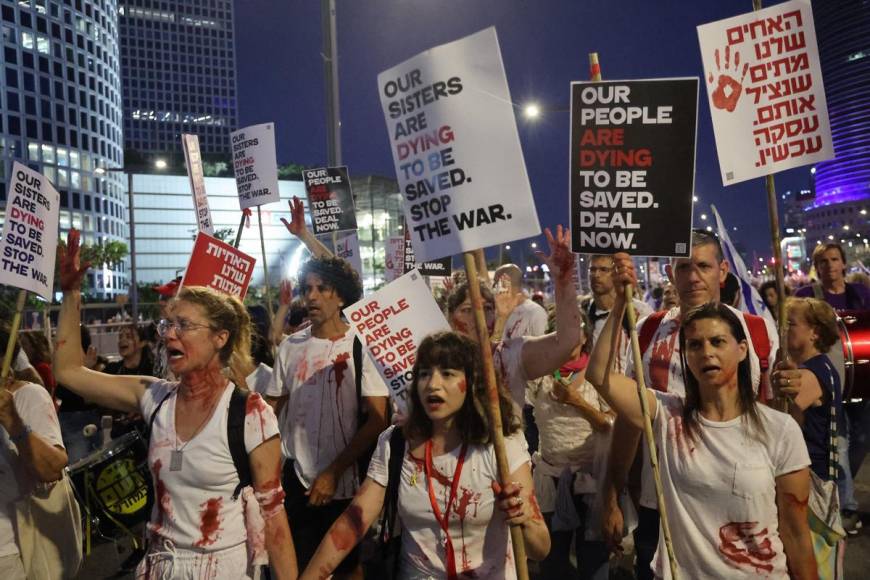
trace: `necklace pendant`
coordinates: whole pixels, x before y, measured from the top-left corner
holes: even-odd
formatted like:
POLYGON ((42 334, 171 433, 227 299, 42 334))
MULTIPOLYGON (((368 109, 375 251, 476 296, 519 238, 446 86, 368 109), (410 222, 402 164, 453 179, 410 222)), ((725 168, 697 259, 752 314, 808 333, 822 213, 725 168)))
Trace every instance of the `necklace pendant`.
POLYGON ((172 450, 170 460, 170 471, 174 472, 182 470, 183 456, 183 452, 180 450, 172 450))

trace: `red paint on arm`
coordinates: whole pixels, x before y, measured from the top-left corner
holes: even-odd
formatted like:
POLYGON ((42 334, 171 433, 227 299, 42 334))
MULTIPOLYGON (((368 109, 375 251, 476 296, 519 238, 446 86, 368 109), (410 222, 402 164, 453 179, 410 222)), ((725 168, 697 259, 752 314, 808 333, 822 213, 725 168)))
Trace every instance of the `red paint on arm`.
POLYGON ((351 550, 362 538, 365 532, 365 527, 362 515, 362 508, 358 505, 352 503, 338 519, 329 533, 330 538, 335 548, 342 551, 347 550, 351 550))
POLYGON ((800 500, 793 494, 787 492, 783 494, 783 498, 790 508, 804 512, 808 509, 809 494, 804 500, 800 500))
POLYGON ((532 508, 532 516, 531 516, 534 521, 543 522, 544 518, 538 502, 533 491, 529 497, 530 504, 532 508))
POLYGON ((567 248, 560 246, 556 246, 552 259, 555 266, 559 269, 557 281, 561 284, 565 284, 573 282, 573 277, 575 266, 574 256, 567 248))
POLYGON ((200 506, 202 507, 200 529, 202 536, 194 545, 200 547, 202 547, 214 544, 218 539, 217 535, 220 530, 220 509, 222 504, 223 498, 219 497, 209 499, 200 506))

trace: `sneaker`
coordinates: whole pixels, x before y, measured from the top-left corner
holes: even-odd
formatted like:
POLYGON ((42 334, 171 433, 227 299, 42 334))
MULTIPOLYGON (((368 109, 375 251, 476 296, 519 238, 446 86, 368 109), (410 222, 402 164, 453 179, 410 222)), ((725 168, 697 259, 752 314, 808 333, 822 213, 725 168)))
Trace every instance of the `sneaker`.
POLYGON ((841 511, 842 525, 847 534, 852 536, 857 535, 863 526, 859 512, 848 510, 841 511))

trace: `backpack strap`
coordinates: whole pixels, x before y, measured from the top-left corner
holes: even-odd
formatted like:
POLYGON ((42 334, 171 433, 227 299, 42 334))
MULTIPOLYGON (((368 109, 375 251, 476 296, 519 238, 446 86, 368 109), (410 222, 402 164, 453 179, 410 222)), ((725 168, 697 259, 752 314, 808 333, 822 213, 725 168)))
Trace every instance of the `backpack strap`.
POLYGON ((174 391, 170 389, 158 403, 151 415, 148 422, 146 430, 143 437, 146 443, 150 441, 150 436, 152 432, 154 423, 157 415, 159 411, 167 399, 172 395, 174 391))
POLYGON ((813 295, 816 299, 824 301, 825 299, 823 289, 819 283, 812 283, 811 286, 813 291, 813 295))
POLYGON ((754 350, 759 359, 760 371, 759 396, 768 394, 768 379, 767 372, 770 367, 770 357, 772 350, 772 346, 765 321, 763 317, 744 312, 743 316, 747 326, 754 350))
POLYGON ((238 498, 243 488, 252 485, 252 478, 249 457, 246 450, 244 438, 246 405, 250 392, 235 387, 231 395, 228 414, 227 427, 227 434, 229 447, 233 462, 239 478, 239 483, 235 489, 231 499, 235 500, 238 498))
POLYGON ((356 389, 358 423, 357 428, 361 427, 365 418, 365 413, 363 412, 362 397, 362 385, 363 359, 362 344, 358 336, 354 336, 352 353, 354 368, 355 385, 356 389))
POLYGON ((381 529, 382 537, 382 544, 386 545, 393 536, 397 514, 398 495, 401 484, 401 470, 405 452, 405 438, 401 427, 395 426, 390 438, 390 456, 388 464, 388 482, 386 487, 381 529))
POLYGON ((639 331, 639 344, 641 355, 642 356, 651 344, 652 340, 664 317, 669 312, 665 310, 663 311, 658 311, 651 314, 644 320, 639 331))

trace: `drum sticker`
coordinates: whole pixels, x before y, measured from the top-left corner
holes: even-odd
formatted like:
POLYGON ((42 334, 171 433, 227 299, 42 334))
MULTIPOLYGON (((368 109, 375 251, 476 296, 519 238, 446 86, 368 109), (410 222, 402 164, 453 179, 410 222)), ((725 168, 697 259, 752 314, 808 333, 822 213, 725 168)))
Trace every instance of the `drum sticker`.
POLYGON ((147 500, 147 484, 143 476, 137 469, 134 460, 125 457, 107 465, 99 474, 96 481, 96 491, 106 510, 114 514, 127 515, 134 514, 145 507, 147 500))

